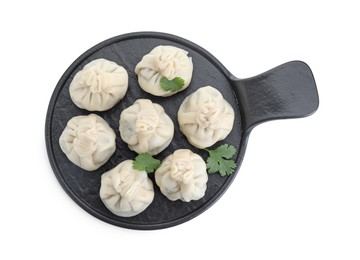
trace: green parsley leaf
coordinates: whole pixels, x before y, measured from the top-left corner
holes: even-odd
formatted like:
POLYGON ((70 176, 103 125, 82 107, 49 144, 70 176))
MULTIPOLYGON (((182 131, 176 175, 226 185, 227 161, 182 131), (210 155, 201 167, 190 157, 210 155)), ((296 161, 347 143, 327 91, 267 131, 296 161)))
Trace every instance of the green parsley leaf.
POLYGON ((161 161, 154 158, 149 154, 147 153, 142 153, 138 155, 133 162, 133 169, 135 169, 141 171, 146 171, 147 173, 151 173, 153 172, 160 166, 161 162, 161 161))
POLYGON ((160 80, 160 84, 161 88, 165 91, 169 91, 174 92, 172 93, 179 91, 185 84, 185 80, 180 77, 175 77, 174 79, 170 80, 163 76, 160 80))
POLYGON ((209 157, 207 159, 206 164, 208 171, 209 175, 210 174, 218 172, 222 177, 230 175, 236 170, 236 165, 235 161, 231 159, 235 154, 236 153, 236 149, 233 145, 224 144, 214 149, 216 150, 212 150, 204 149, 209 153, 209 157))
POLYGON ((231 175, 234 171, 236 167, 236 162, 235 164, 234 160, 222 160, 219 171, 220 175, 224 177, 224 176, 231 175))

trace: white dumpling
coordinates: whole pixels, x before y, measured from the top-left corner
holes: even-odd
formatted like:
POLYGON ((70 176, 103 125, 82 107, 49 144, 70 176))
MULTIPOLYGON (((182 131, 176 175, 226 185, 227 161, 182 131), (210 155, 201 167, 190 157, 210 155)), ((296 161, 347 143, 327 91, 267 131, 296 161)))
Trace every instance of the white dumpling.
POLYGON ((139 99, 134 102, 135 103, 121 112, 119 124, 120 135, 123 141, 127 143, 130 149, 138 153, 148 153, 152 155, 156 155, 165 149, 170 143, 174 135, 174 125, 171 119, 165 112, 162 106, 147 99, 139 99))
POLYGON ((129 217, 134 216, 142 212, 150 205, 153 200, 154 196, 153 184, 145 171, 139 171, 132 168, 132 160, 126 160, 121 163, 111 170, 105 173, 101 177, 100 198, 108 209, 115 215, 123 217, 129 217))
POLYGON ((225 139, 232 129, 234 121, 234 111, 230 104, 226 101, 218 90, 210 86, 206 86, 199 89, 184 99, 178 111, 178 120, 181 132, 185 135, 190 143, 196 147, 201 149, 209 147, 216 143, 218 141, 225 139))
POLYGON ((104 164, 111 156, 115 152, 116 144, 115 142, 116 136, 114 132, 110 127, 106 121, 99 116, 94 114, 91 114, 86 116, 76 116, 69 120, 59 139, 59 143, 62 150, 71 162, 88 171, 92 171, 97 169, 104 164))
POLYGON ((187 149, 179 149, 164 159, 155 173, 155 180, 161 191, 168 199, 174 201, 179 199, 186 202, 193 200, 198 200, 204 196, 207 186, 208 177, 204 160, 198 155, 187 149))
POLYGON ((172 46, 157 46, 149 53, 145 55, 135 68, 135 72, 138 76, 138 81, 141 88, 145 91, 156 96, 170 96, 185 89, 189 86, 192 77, 193 69, 193 65, 191 57, 186 56, 189 53, 182 49, 172 46), (175 92, 167 91, 163 90, 160 85, 160 81, 162 77, 166 77, 168 80, 172 80, 176 77, 181 77, 184 81, 184 86, 179 90, 175 92))
POLYGON ((114 62, 103 59, 96 59, 85 65, 83 69, 77 72, 70 85, 69 91, 72 101, 80 108, 90 111, 104 111, 110 109, 124 97, 128 88, 128 75, 125 69, 114 62))

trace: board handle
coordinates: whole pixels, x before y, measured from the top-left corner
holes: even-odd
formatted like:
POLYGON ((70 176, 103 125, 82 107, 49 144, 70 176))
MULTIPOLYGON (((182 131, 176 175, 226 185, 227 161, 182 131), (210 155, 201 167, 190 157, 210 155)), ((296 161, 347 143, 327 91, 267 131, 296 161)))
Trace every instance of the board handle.
POLYGON ((250 131, 255 126, 266 121, 279 119, 298 118, 308 116, 315 112, 319 105, 319 100, 317 88, 313 74, 309 66, 305 63, 301 61, 292 61, 274 68, 257 76, 245 79, 232 78, 234 85, 236 94, 241 103, 240 108, 243 113, 246 129, 250 131))

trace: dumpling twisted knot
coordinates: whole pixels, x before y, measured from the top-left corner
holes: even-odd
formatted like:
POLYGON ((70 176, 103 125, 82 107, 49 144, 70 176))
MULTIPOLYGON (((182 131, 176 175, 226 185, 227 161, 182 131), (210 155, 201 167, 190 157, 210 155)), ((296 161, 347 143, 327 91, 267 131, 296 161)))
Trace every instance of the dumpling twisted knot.
POLYGON ((121 79, 121 75, 116 74, 107 72, 101 69, 95 68, 90 68, 92 69, 85 70, 83 75, 84 85, 85 85, 89 88, 92 93, 100 93, 106 91, 111 88, 116 86, 121 79))
POLYGON ((98 146, 97 143, 98 139, 96 125, 96 118, 92 117, 91 116, 90 120, 86 120, 82 119, 78 128, 75 132, 75 136, 73 142, 73 147, 76 153, 81 157, 91 156, 96 150, 98 146))
POLYGON ((120 196, 130 202, 133 200, 138 193, 141 187, 140 181, 136 179, 134 174, 129 174, 131 173, 125 171, 123 175, 115 175, 115 174, 111 176, 112 181, 115 191, 120 194, 120 196))
POLYGON ((160 120, 159 116, 153 106, 148 106, 147 108, 142 110, 138 113, 135 125, 135 132, 140 135, 145 137, 154 133, 160 122, 160 120))
POLYGON ((159 72, 168 79, 171 80, 177 76, 176 74, 178 65, 176 54, 178 52, 164 52, 154 56, 154 61, 157 67, 159 72))
POLYGON ((218 108, 218 105, 214 102, 211 102, 207 103, 197 107, 196 116, 196 121, 201 127, 206 128, 215 128, 221 118, 220 117, 221 114, 218 108))
POLYGON ((187 158, 177 158, 172 161, 170 168, 170 176, 175 180, 182 183, 187 184, 191 182, 193 178, 193 168, 194 168, 191 161, 187 158))

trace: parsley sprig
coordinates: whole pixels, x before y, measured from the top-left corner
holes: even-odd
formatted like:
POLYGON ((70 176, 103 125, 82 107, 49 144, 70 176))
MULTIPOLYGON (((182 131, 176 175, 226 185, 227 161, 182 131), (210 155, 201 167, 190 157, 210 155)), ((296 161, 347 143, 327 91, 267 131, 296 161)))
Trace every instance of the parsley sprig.
POLYGON ((170 91, 173 93, 179 91, 185 84, 185 80, 180 77, 175 77, 174 79, 170 80, 163 76, 160 80, 160 87, 165 91, 170 91))
POLYGON ((151 173, 153 172, 160 166, 161 162, 160 160, 154 158, 148 153, 142 153, 138 155, 137 155, 134 161, 133 162, 133 169, 135 169, 141 171, 146 171, 147 173, 151 173))
POLYGON ((207 159, 206 164, 209 175, 210 174, 218 172, 222 176, 228 176, 232 174, 235 170, 236 168, 236 164, 234 160, 231 159, 235 155, 236 151, 235 147, 231 145, 225 144, 222 145, 213 150, 205 149, 209 154, 209 156, 207 159))

